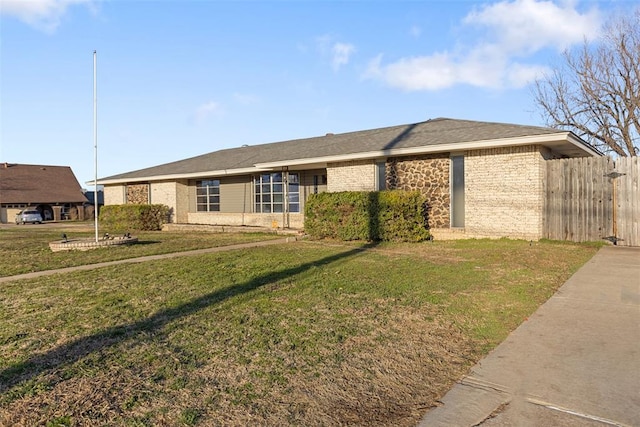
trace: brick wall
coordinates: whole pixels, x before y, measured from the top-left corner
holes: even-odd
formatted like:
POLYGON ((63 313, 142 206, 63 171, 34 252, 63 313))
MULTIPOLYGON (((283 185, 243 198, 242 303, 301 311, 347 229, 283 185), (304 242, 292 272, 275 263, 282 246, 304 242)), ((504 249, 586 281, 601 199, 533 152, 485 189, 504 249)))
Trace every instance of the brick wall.
POLYGON ((151 192, 150 203, 155 204, 162 204, 168 206, 170 209, 170 215, 169 222, 186 222, 186 212, 188 209, 188 196, 186 188, 186 180, 184 181, 176 181, 156 182, 151 184, 150 189, 151 192))
POLYGON ((506 237, 530 239, 536 240, 542 237, 542 226, 544 207, 545 170, 543 166, 544 157, 549 154, 537 146, 524 146, 470 151, 465 154, 465 235, 480 237, 506 237))
POLYGON ((124 195, 125 195, 124 185, 109 185, 104 187, 104 205, 117 205, 125 203, 124 195))
POLYGON ((331 192, 350 191, 376 191, 376 166, 374 161, 353 161, 351 162, 333 163, 327 165, 327 191, 331 192))
POLYGON ((189 203, 189 187, 188 180, 183 180, 176 183, 176 203, 174 215, 172 217, 172 222, 181 223, 185 223, 188 221, 189 203))
POLYGON ((155 204, 163 204, 175 209, 176 203, 176 183, 172 181, 165 182, 155 182, 150 185, 150 193, 151 191, 150 203, 155 204))
POLYGON ((304 226, 304 215, 301 213, 291 213, 284 217, 281 213, 268 214, 258 213, 231 213, 209 212, 191 212, 187 214, 188 218, 187 223, 192 224, 214 225, 233 226, 251 226, 273 228, 278 228, 287 227, 301 230, 304 226))

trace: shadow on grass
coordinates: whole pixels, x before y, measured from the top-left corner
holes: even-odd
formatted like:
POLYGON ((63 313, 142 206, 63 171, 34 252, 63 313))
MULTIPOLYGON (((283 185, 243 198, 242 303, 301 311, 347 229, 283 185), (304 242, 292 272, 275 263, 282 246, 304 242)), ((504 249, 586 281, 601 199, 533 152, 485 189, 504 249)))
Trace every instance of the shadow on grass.
POLYGON ((333 263, 350 257, 363 252, 375 246, 376 242, 294 267, 266 274, 255 278, 245 283, 227 287, 207 294, 176 307, 163 310, 145 319, 135 322, 111 327, 101 332, 81 338, 42 354, 36 355, 23 362, 12 365, 0 372, 0 393, 3 393, 22 383, 29 381, 41 374, 47 372, 52 372, 63 366, 70 365, 93 353, 113 346, 132 338, 141 333, 152 332, 159 330, 172 321, 199 311, 212 305, 220 303, 235 296, 250 292, 264 286, 286 278, 297 275, 315 266, 333 263))

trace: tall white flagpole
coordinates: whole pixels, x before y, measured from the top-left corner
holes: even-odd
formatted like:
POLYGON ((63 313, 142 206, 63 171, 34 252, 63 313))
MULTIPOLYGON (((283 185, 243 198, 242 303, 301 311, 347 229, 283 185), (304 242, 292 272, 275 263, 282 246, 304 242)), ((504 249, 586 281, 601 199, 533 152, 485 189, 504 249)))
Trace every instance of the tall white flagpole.
POLYGON ((97 179, 98 175, 97 168, 98 163, 97 160, 97 54, 95 49, 93 55, 93 128, 94 150, 94 218, 95 238, 95 242, 98 243, 98 190, 97 179))

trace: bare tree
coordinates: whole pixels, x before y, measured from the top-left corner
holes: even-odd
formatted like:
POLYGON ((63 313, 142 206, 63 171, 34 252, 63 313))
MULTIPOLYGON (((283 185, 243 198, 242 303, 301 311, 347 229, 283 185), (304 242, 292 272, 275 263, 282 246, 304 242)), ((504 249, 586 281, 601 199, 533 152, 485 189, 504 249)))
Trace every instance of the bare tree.
POLYGON ((580 49, 563 52, 563 65, 555 68, 551 73, 536 81, 533 89, 535 102, 549 126, 572 131, 603 152, 614 152, 620 156, 635 156, 640 154, 640 7, 632 13, 614 18, 605 25, 599 39, 591 42, 585 41, 580 49))

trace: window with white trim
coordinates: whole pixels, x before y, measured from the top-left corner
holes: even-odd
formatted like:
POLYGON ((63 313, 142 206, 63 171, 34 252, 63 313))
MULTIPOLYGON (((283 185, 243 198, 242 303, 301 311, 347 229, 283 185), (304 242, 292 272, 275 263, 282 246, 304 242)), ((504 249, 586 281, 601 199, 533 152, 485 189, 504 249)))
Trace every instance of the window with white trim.
POLYGON ((196 181, 196 206, 198 212, 215 212, 220 211, 220 180, 216 179, 206 180, 196 181))
POLYGON ((256 213, 265 213, 300 212, 300 202, 299 175, 295 173, 284 174, 279 171, 274 173, 266 173, 255 177, 254 182, 255 202, 254 207, 256 213))

